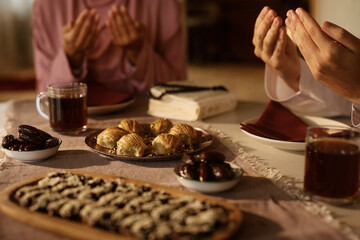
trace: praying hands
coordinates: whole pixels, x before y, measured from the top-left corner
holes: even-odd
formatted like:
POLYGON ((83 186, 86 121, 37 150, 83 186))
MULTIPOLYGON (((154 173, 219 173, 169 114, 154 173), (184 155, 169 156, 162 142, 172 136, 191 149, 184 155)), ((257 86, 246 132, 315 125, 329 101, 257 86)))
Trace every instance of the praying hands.
POLYGON ((299 8, 295 11, 291 10, 287 12, 287 18, 285 22, 291 33, 291 36, 298 46, 306 61, 315 79, 322 83, 329 88, 356 104, 360 105, 360 83, 359 79, 360 73, 360 39, 354 36, 342 28, 330 22, 324 22, 321 27, 317 23, 305 10, 299 8))
MULTIPOLYGON (((80 68, 83 61, 85 52, 94 45, 100 33, 99 24, 99 16, 95 10, 83 10, 75 21, 71 21, 63 27, 62 32, 63 47, 72 69, 80 68)), ((108 13, 108 19, 106 25, 114 45, 125 49, 130 62, 135 65, 138 56, 142 48, 145 38, 145 27, 137 21, 131 18, 127 10, 124 6, 119 7, 114 5, 108 13)))

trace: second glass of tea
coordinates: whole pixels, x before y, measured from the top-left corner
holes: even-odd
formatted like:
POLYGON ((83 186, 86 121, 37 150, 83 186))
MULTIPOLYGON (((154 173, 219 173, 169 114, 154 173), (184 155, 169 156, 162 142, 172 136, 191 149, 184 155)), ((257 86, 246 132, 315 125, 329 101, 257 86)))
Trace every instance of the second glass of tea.
POLYGON ((304 181, 304 189, 315 196, 315 198, 332 204, 345 204, 353 202, 359 193, 360 152, 360 131, 356 128, 332 126, 322 126, 320 127, 311 127, 307 128, 306 143, 305 170, 304 181))
POLYGON ((47 85, 47 92, 41 92, 37 97, 37 109, 41 116, 49 120, 51 129, 58 132, 68 134, 75 133, 79 133, 86 130, 87 124, 87 85, 84 83, 60 83, 56 84, 47 85), (43 110, 43 105, 45 105, 45 97, 47 97, 47 102, 49 111, 47 115, 43 110))

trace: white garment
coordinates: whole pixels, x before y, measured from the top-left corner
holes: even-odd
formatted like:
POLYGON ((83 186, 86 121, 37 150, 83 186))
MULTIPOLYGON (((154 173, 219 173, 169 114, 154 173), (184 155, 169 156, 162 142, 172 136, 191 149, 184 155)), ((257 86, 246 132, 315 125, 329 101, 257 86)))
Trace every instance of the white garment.
MULTIPOLYGON (((337 94, 322 84, 315 80, 310 70, 304 60, 300 59, 301 71, 299 83, 300 84, 298 93, 296 92, 287 85, 281 77, 277 75, 275 71, 270 66, 266 65, 265 74, 265 90, 270 99, 279 102, 294 112, 305 115, 323 116, 327 117, 338 116, 349 116, 352 112, 352 103, 345 98, 337 94)), ((359 117, 359 122, 360 124, 360 115, 359 117)), ((360 106, 359 111, 360 113, 360 106)))

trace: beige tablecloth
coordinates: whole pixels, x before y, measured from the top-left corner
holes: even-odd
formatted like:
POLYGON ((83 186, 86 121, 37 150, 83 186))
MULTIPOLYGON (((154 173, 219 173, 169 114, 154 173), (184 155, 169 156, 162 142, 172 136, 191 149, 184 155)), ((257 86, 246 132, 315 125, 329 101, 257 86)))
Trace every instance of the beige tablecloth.
MULTIPOLYGON (((244 221, 234 239, 342 239, 346 238, 339 231, 326 223, 319 217, 309 213, 297 202, 280 189, 269 180, 260 176, 244 162, 235 149, 229 146, 228 141, 224 141, 220 133, 211 129, 208 125, 202 122, 193 122, 189 124, 205 129, 215 136, 215 140, 210 148, 221 151, 226 155, 227 159, 243 167, 246 173, 237 186, 229 191, 214 195, 234 204, 244 213, 244 221)), ((182 189, 173 172, 174 166, 179 164, 180 160, 152 162, 134 162, 115 160, 93 152, 84 142, 85 137, 88 132, 80 136, 69 136, 61 135, 50 130, 48 122, 37 114, 34 101, 18 101, 11 104, 6 112, 4 123, 4 127, 7 133, 15 134, 17 126, 21 124, 29 124, 48 132, 57 137, 61 138, 63 142, 58 153, 49 159, 37 163, 29 164, 7 157, 1 152, 0 156, 2 163, 0 167, 0 190, 16 182, 44 173, 66 169, 73 169, 92 172, 97 172, 141 180, 174 187, 182 189)), ((4 240, 11 239, 65 239, 65 238, 24 224, 14 220, 0 213, 0 239, 4 240)), ((146 104, 135 103, 135 105, 113 115, 90 117, 88 123, 89 129, 101 129, 118 123, 120 119, 127 117, 135 118, 141 121, 150 121, 154 119, 146 116, 146 104)))

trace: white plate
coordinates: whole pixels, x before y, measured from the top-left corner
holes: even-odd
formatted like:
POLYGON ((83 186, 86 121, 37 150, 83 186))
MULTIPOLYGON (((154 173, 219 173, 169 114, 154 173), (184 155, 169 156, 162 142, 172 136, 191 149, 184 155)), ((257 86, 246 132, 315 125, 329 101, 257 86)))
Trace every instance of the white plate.
POLYGON ((52 156, 57 152, 63 140, 59 139, 58 140, 58 145, 54 147, 40 150, 26 151, 20 151, 10 150, 3 147, 2 148, 6 155, 12 158, 17 159, 23 162, 37 162, 43 160, 52 156))
POLYGON ((135 99, 136 98, 132 98, 127 101, 117 104, 110 105, 104 106, 89 106, 88 109, 88 114, 90 115, 94 115, 105 114, 115 112, 125 108, 126 107, 134 103, 135 99))
MULTIPOLYGON (((264 144, 277 148, 285 150, 294 150, 298 151, 305 150, 305 142, 296 142, 284 141, 276 140, 259 136, 253 134, 248 132, 243 129, 241 129, 245 135, 246 135, 264 144)), ((318 117, 310 116, 299 116, 302 120, 310 126, 332 125, 349 127, 349 126, 343 123, 330 119, 318 117)), ((251 123, 255 123, 257 119, 251 119, 244 121, 243 124, 251 123)))
POLYGON ((179 175, 179 168, 180 166, 175 167, 174 170, 176 176, 178 180, 184 187, 198 191, 204 193, 216 193, 225 191, 230 189, 234 187, 238 183, 244 172, 244 170, 239 166, 229 162, 226 162, 230 164, 234 172, 234 176, 233 178, 229 180, 219 181, 202 181, 185 178, 179 175))

